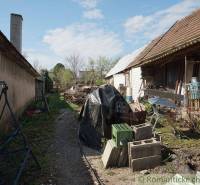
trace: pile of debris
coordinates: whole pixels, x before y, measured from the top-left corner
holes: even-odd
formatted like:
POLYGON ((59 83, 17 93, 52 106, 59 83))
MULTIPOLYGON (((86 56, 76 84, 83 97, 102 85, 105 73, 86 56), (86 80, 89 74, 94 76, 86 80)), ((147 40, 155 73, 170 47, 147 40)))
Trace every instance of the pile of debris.
POLYGON ((76 104, 80 105, 84 104, 85 101, 88 94, 89 93, 98 87, 94 86, 83 86, 75 85, 77 86, 73 86, 69 89, 64 92, 64 97, 66 101, 76 104))

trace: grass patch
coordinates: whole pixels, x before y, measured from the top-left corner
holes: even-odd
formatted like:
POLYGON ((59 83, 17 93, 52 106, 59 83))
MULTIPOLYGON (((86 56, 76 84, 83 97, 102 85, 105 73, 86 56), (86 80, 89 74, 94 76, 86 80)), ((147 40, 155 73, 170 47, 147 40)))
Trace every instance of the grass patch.
POLYGON ((191 148, 200 147, 200 143, 198 138, 190 137, 181 137, 175 136, 174 132, 174 128, 172 127, 178 128, 181 123, 173 122, 170 120, 164 120, 160 123, 162 126, 163 127, 156 128, 156 131, 161 133, 163 144, 170 148, 191 148))
MULTIPOLYGON (((70 102, 67 102, 68 108, 71 110, 75 111, 79 111, 80 110, 80 106, 70 102)), ((64 100, 64 96, 60 96, 60 100, 66 102, 64 100)))
MULTIPOLYGON (((73 111, 76 106, 74 105, 69 104, 64 101, 64 99, 57 94, 51 94, 48 98, 50 113, 45 112, 45 113, 36 114, 31 116, 26 116, 28 115, 24 114, 21 119, 21 122, 23 126, 23 130, 27 137, 32 147, 33 151, 39 162, 42 168, 40 173, 36 177, 34 173, 33 175, 32 169, 29 168, 22 180, 24 184, 29 185, 35 185, 39 184, 48 183, 52 181, 52 173, 51 164, 54 159, 54 154, 52 154, 49 150, 49 149, 52 144, 54 136, 55 128, 54 119, 59 115, 59 111, 62 109, 67 109, 73 111)), ((39 106, 34 104, 30 107, 39 106)))

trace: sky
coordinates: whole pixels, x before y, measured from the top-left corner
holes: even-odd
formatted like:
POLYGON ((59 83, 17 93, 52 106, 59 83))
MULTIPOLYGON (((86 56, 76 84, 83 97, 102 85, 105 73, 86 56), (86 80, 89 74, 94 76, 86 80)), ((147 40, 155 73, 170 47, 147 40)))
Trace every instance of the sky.
POLYGON ((23 53, 31 64, 38 64, 40 67, 50 69, 59 62, 65 64, 65 58, 72 55, 79 55, 84 62, 82 68, 86 65, 89 58, 97 59, 100 55, 115 59, 131 53, 137 49, 142 47, 156 37, 168 30, 176 21, 189 14, 200 7, 200 0, 0 0, 0 29, 9 39, 10 33, 10 13, 15 13, 23 15, 23 53))

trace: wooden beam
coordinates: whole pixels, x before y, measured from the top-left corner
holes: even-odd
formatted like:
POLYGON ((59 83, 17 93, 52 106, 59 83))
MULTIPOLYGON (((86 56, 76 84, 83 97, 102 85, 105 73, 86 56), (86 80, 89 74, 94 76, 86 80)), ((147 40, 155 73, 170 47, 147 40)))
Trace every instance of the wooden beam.
POLYGON ((185 76, 184 74, 185 80, 185 84, 184 82, 185 86, 184 84, 185 88, 184 102, 184 107, 187 107, 187 88, 186 90, 187 86, 186 87, 187 79, 187 56, 185 56, 185 76))
POLYGON ((188 59, 188 63, 196 64, 200 63, 200 61, 195 61, 193 60, 189 61, 188 59))

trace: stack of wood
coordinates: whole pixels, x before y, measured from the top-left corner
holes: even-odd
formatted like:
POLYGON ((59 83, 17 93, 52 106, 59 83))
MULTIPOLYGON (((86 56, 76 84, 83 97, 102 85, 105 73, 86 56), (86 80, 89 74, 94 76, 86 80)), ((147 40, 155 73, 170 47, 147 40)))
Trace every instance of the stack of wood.
POLYGON ((66 101, 76 104, 80 105, 84 104, 85 101, 88 94, 96 88, 97 87, 87 86, 84 86, 80 87, 72 88, 64 92, 64 97, 65 101, 66 101))
POLYGON ((84 103, 87 95, 88 94, 84 93, 75 91, 71 92, 73 91, 68 91, 64 93, 64 97, 65 101, 71 102, 72 103, 77 104, 79 105, 84 103))

